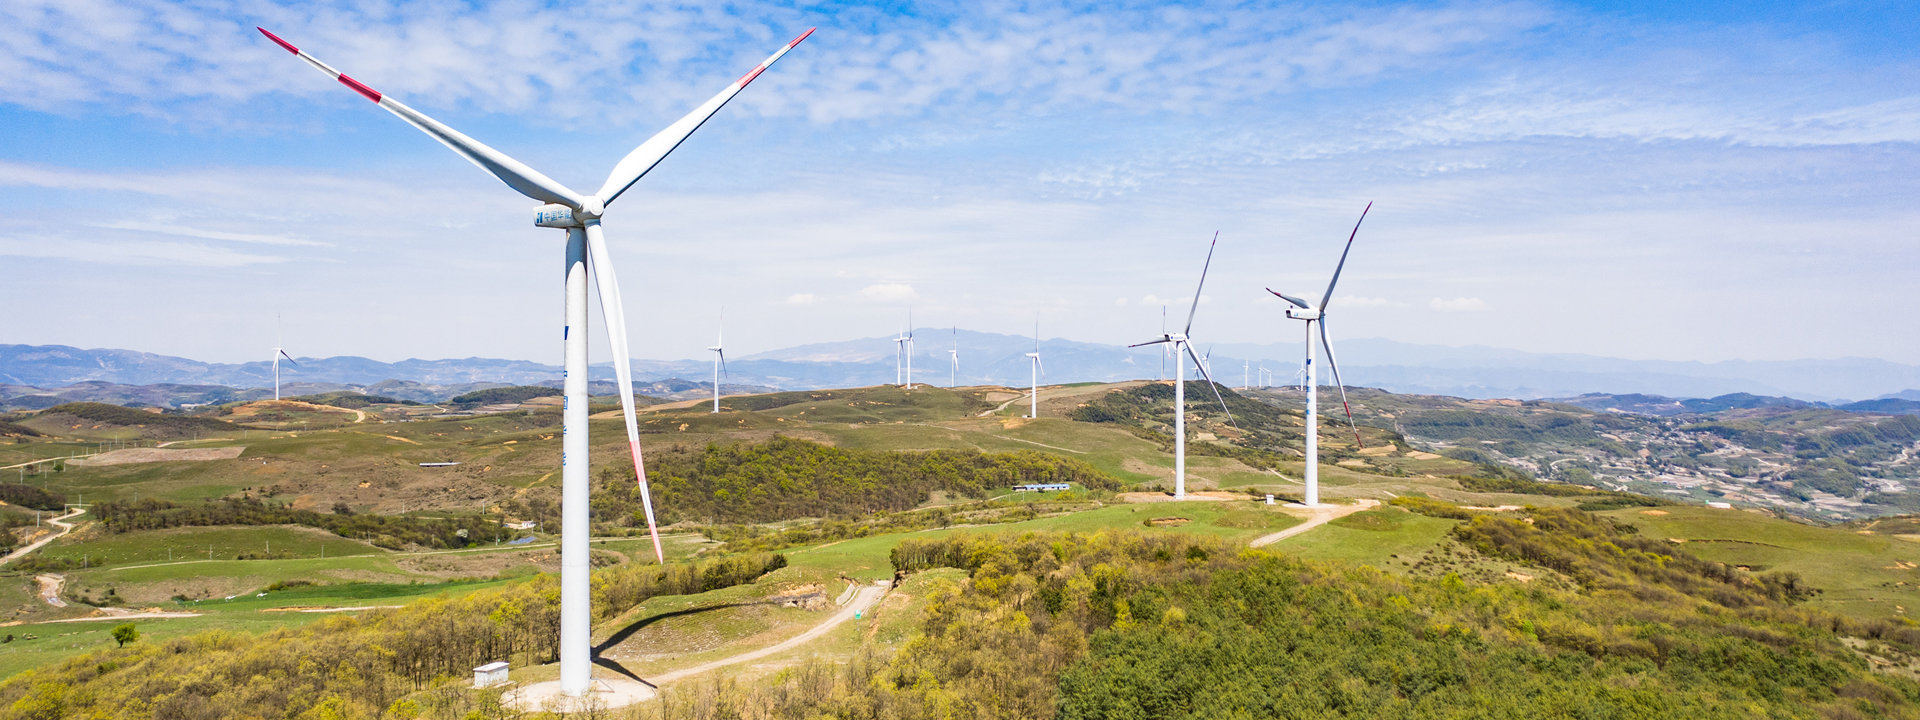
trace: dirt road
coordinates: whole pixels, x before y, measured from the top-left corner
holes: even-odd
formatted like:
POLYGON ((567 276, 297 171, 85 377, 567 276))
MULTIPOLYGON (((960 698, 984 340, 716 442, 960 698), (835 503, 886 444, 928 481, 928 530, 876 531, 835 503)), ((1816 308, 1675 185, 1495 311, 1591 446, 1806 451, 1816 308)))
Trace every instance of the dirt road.
POLYGON ((1301 534, 1335 519, 1379 506, 1379 501, 1371 499, 1361 499, 1352 505, 1324 505, 1313 508, 1301 508, 1308 514, 1306 521, 1300 524, 1256 539, 1250 543, 1250 547, 1260 547, 1301 534))
POLYGON ((52 575, 39 575, 35 578, 39 588, 39 595, 47 603, 55 607, 66 607, 67 603, 59 595, 64 583, 64 576, 54 574, 52 575))
POLYGON ((707 672, 725 666, 761 659, 802 646, 818 638, 862 612, 869 610, 889 589, 884 586, 869 585, 860 588, 851 601, 828 619, 799 635, 778 644, 684 669, 668 672, 651 679, 655 687, 707 672))
POLYGON ((48 523, 60 528, 59 532, 44 537, 18 549, 0 559, 0 566, 34 551, 73 530, 73 524, 64 521, 71 519, 85 512, 85 509, 76 509, 63 516, 47 519, 48 523))

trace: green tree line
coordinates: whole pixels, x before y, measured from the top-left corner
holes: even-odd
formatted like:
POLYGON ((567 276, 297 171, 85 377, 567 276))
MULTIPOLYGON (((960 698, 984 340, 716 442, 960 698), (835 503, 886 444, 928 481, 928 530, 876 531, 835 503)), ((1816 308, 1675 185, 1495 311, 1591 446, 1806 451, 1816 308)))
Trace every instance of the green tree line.
POLYGON ((100 502, 89 509, 109 531, 117 533, 187 526, 258 525, 300 525, 329 531, 342 537, 365 540, 381 547, 396 549, 411 545, 435 548, 457 548, 492 539, 499 527, 498 520, 478 515, 458 515, 436 518, 367 514, 321 513, 248 497, 211 500, 196 504, 183 504, 154 499, 100 502))
MULTIPOLYGON (((1023 483, 1073 483, 1096 489, 1117 490, 1120 482, 1084 462, 1034 451, 987 453, 971 450, 942 450, 895 452, 840 448, 778 435, 760 443, 710 444, 698 448, 674 447, 647 455, 648 477, 661 522, 760 523, 805 518, 850 518, 912 509, 928 501, 934 491, 977 497, 1023 483)), ((629 471, 610 469, 600 472, 593 510, 597 520, 644 528, 639 490, 629 471)))

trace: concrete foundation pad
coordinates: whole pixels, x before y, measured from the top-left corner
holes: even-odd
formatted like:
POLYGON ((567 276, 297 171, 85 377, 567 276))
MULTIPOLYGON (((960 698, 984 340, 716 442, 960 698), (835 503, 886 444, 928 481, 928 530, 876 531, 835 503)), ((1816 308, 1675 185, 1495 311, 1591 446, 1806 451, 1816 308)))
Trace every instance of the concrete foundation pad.
POLYGON ((624 677, 614 676, 595 676, 588 693, 582 696, 572 696, 564 693, 558 680, 533 683, 515 688, 507 692, 504 699, 506 705, 524 712, 537 712, 546 711, 568 713, 619 708, 652 699, 657 693, 653 686, 624 677))

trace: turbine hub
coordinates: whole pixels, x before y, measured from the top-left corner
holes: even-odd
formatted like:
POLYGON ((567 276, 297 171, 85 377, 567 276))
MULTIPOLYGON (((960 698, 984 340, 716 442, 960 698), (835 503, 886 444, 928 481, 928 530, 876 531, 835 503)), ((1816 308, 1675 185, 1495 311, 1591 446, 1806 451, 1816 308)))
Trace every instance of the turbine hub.
POLYGON ((600 219, 605 210, 605 203, 603 199, 597 196, 589 196, 584 199, 582 207, 577 210, 576 214, 582 222, 588 222, 600 219))
POLYGON ((1290 308, 1286 308, 1286 314, 1289 318, 1305 320, 1316 320, 1321 318, 1322 314, 1319 310, 1312 309, 1290 308))

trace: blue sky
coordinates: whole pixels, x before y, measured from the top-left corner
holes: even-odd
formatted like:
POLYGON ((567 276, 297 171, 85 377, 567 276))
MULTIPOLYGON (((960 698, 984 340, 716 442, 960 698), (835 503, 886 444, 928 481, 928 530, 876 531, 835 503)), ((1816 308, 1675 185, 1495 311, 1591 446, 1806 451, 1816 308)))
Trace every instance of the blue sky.
POLYGON ((147 3, 17 0, 0 8, 0 301, 10 309, 0 342, 122 347, 222 361, 264 359, 279 313, 293 354, 559 359, 561 233, 530 227, 532 203, 257 35, 260 24, 353 76, 584 191, 596 187, 616 159, 810 25, 821 27, 611 208, 606 221, 639 357, 700 357, 724 302, 731 354, 895 331, 910 304, 920 325, 1025 333, 1037 311, 1046 336, 1117 344, 1157 333, 1161 305, 1190 299, 1208 236, 1222 238, 1194 334, 1206 342, 1273 342, 1297 333, 1262 287, 1317 297, 1361 206, 1376 202, 1334 301, 1336 335, 1684 361, 1862 356, 1920 363, 1910 315, 1920 304, 1920 13, 1901 3, 1149 3, 709 4, 481 2, 147 3))

